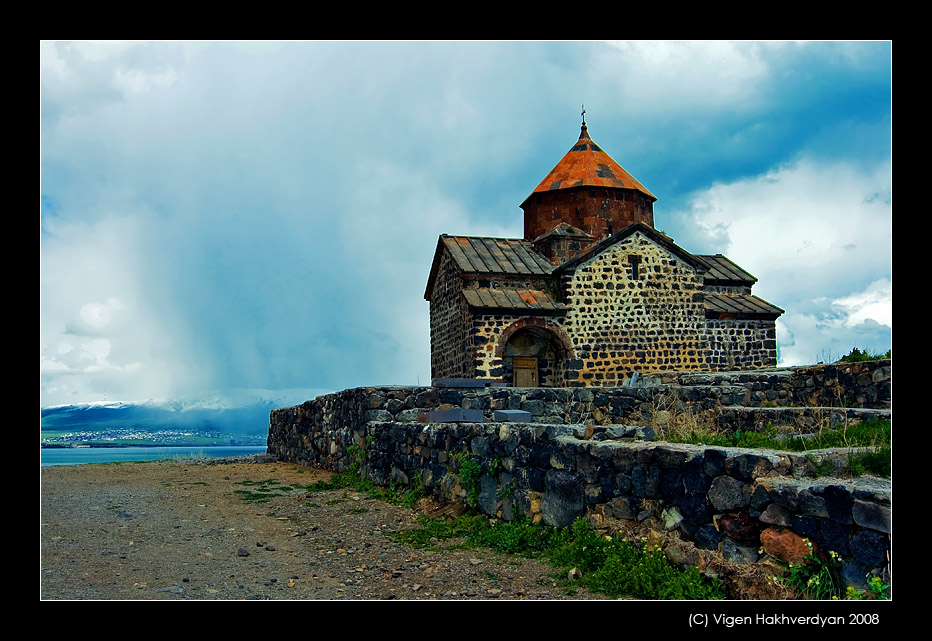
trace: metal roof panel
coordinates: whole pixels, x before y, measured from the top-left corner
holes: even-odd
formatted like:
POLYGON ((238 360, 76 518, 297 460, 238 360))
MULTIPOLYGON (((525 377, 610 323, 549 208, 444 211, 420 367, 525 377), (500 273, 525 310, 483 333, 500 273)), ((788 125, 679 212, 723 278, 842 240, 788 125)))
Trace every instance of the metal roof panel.
POLYGON ((564 304, 553 300, 548 293, 537 290, 528 290, 481 288, 470 288, 462 291, 468 305, 473 308, 524 313, 542 313, 559 314, 565 312, 566 308, 564 304))
POLYGON ((783 314, 784 310, 754 295, 729 295, 717 293, 706 293, 704 299, 704 307, 707 312, 759 316, 779 316, 783 314))
POLYGON ((489 238, 481 237, 450 236, 443 235, 442 239, 457 266, 462 272, 482 274, 539 275, 549 275, 554 267, 535 250, 530 242, 522 239, 489 238))

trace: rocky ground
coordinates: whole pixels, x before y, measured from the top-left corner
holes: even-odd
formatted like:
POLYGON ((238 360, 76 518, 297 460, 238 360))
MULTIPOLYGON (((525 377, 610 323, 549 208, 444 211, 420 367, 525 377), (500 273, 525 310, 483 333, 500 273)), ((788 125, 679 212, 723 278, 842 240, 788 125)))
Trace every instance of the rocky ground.
MULTIPOLYGON (((40 598, 47 600, 268 599, 297 600, 472 599, 599 599, 583 589, 569 596, 553 577, 555 569, 545 564, 478 549, 415 549, 393 542, 387 534, 416 527, 417 512, 345 490, 310 493, 300 487, 328 477, 327 473, 296 465, 237 461, 219 464, 169 461, 161 462, 41 467, 40 598), (263 487, 272 497, 266 502, 254 501, 263 487)), ((437 508, 424 503, 421 511, 437 508)))

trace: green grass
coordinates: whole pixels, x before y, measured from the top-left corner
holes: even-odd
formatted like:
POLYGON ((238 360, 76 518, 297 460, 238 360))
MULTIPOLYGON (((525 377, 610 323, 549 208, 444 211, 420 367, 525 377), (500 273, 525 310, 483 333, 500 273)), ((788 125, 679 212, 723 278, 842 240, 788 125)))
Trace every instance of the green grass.
POLYGON ((886 478, 890 478, 892 471, 892 448, 889 446, 884 446, 876 449, 877 450, 861 453, 852 453, 849 458, 849 467, 852 473, 857 476, 862 474, 871 473, 886 478))
POLYGON ((348 469, 334 475, 327 481, 318 481, 303 488, 307 491, 312 492, 332 491, 342 489, 349 489, 365 494, 367 498, 381 500, 404 507, 413 508, 424 495, 420 489, 406 490, 394 483, 386 488, 378 487, 360 476, 358 465, 355 464, 348 469))
POLYGON ((771 427, 762 432, 742 431, 724 433, 709 429, 698 428, 677 431, 667 437, 666 441, 722 447, 733 447, 767 449, 782 451, 801 452, 813 450, 838 448, 842 449, 871 448, 870 452, 850 454, 849 469, 855 475, 870 473, 886 477, 890 477, 892 426, 889 420, 874 419, 837 429, 821 429, 808 439, 796 436, 781 439, 776 429, 771 427))
POLYGON ((611 597, 629 596, 645 599, 721 599, 725 597, 724 587, 716 578, 702 576, 695 567, 682 571, 669 564, 662 552, 621 539, 601 536, 583 519, 578 519, 571 527, 559 529, 532 523, 526 518, 508 522, 490 520, 481 515, 471 514, 450 520, 430 519, 423 516, 419 517, 420 528, 391 534, 391 539, 413 547, 437 546, 436 540, 463 539, 462 547, 486 547, 503 553, 541 559, 564 571, 575 568, 581 571, 581 578, 563 587, 572 595, 580 585, 611 597))
POLYGON ((255 489, 249 490, 235 490, 234 492, 241 495, 242 500, 257 503, 264 503, 276 497, 280 497, 289 496, 293 489, 300 489, 300 486, 291 486, 282 484, 280 481, 271 478, 261 481, 253 481, 247 480, 239 482, 236 484, 255 489))
POLYGON ((666 441, 729 447, 762 448, 783 451, 804 451, 817 449, 864 447, 878 447, 890 444, 892 436, 891 422, 887 420, 875 419, 837 429, 824 428, 815 433, 814 437, 804 438, 797 436, 782 439, 776 429, 772 427, 760 432, 738 430, 733 433, 725 433, 707 429, 684 430, 670 435, 666 441))

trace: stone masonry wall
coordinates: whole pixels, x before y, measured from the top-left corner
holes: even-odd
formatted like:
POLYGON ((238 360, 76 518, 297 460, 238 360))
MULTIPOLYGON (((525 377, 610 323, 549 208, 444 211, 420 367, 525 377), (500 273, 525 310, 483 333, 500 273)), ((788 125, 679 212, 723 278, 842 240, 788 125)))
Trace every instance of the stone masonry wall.
POLYGON ((563 324, 566 332, 573 340, 577 358, 582 361, 579 377, 585 385, 620 385, 622 377, 636 371, 710 369, 706 339, 706 324, 702 293, 702 277, 693 269, 640 233, 636 233, 589 262, 577 267, 565 284, 564 300, 569 308, 563 324), (610 289, 615 295, 605 295, 610 289), (631 261, 636 256, 636 267, 631 261))
POLYGON ((549 344, 549 359, 542 357, 540 363, 541 373, 540 385, 550 387, 561 387, 565 385, 564 368, 569 364, 575 364, 576 361, 569 362, 567 355, 558 343, 559 339, 555 334, 561 332, 560 328, 551 317, 541 316, 535 317, 501 314, 477 314, 472 321, 471 338, 476 346, 475 357, 475 376, 479 378, 492 378, 499 379, 510 385, 514 379, 511 364, 507 362, 508 340, 503 337, 507 332, 525 328, 543 330, 540 342, 549 344), (561 368, 553 367, 558 361, 561 368))
POLYGON ((892 364, 890 358, 881 360, 849 363, 820 364, 802 367, 778 368, 761 371, 727 372, 669 372, 652 375, 653 380, 658 383, 688 387, 701 386, 741 385, 748 389, 750 405, 825 407, 889 408, 892 401, 892 364))
POLYGON ((415 423, 429 410, 458 408, 482 410, 485 421, 493 421, 495 410, 523 410, 529 412, 534 423, 650 426, 660 423, 670 411, 688 412, 700 420, 715 421, 720 428, 750 429, 754 418, 778 412, 810 416, 820 413, 842 415, 854 420, 869 416, 870 410, 889 411, 891 400, 892 367, 890 360, 776 369, 770 371, 705 373, 673 372, 640 378, 633 386, 605 388, 523 388, 504 387, 450 388, 399 386, 356 388, 318 397, 299 406, 272 410, 268 450, 288 460, 335 470, 341 469, 329 436, 318 442, 319 434, 338 434, 369 422, 415 423))
MULTIPOLYGON (((510 520, 521 514, 557 527, 570 524, 576 517, 643 524, 693 543, 699 550, 715 550, 734 562, 756 562, 762 548, 772 555, 805 536, 824 551, 835 551, 844 558, 843 572, 851 585, 862 585, 867 574, 882 572, 890 560, 891 482, 866 476, 855 480, 830 477, 811 478, 814 468, 825 460, 843 466, 849 452, 836 450, 811 451, 804 454, 649 442, 651 428, 628 425, 665 411, 657 400, 673 398, 687 410, 740 414, 750 410, 769 411, 767 399, 805 395, 799 381, 824 387, 826 382, 875 380, 873 397, 889 397, 890 361, 781 370, 766 374, 735 373, 710 375, 680 374, 690 385, 651 383, 645 387, 560 389, 387 387, 350 389, 271 412, 268 451, 280 459, 339 472, 358 462, 367 478, 379 485, 398 484, 451 500, 465 501, 490 515, 510 520), (420 423, 427 409, 480 409, 488 421, 496 409, 523 409, 532 413, 535 423, 420 423), (459 471, 465 459, 481 466, 479 482, 465 487, 459 471)), ((851 395, 865 394, 863 390, 841 390, 851 395)))
POLYGON ((710 370, 757 369, 776 366, 777 360, 776 329, 774 320, 707 319, 706 324, 706 333, 709 350, 708 361, 710 370))
POLYGON ((463 282, 449 254, 444 252, 439 265, 430 303, 431 363, 431 369, 433 377, 456 377, 473 376, 472 357, 472 348, 469 343, 468 328, 471 318, 465 301, 461 293, 463 282))

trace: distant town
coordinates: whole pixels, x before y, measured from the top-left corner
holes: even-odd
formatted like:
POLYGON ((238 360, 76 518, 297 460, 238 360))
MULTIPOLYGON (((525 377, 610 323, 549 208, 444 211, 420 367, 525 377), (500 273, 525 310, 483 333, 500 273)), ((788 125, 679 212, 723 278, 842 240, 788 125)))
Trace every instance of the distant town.
POLYGON ((182 430, 163 429, 154 431, 136 428, 116 428, 79 431, 54 431, 50 433, 41 433, 40 446, 46 448, 86 447, 171 446, 216 446, 225 445, 248 446, 260 446, 266 443, 266 435, 256 435, 242 434, 232 435, 209 431, 201 432, 182 430))

